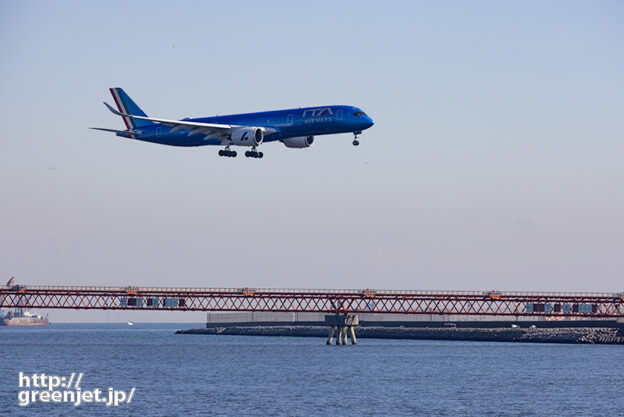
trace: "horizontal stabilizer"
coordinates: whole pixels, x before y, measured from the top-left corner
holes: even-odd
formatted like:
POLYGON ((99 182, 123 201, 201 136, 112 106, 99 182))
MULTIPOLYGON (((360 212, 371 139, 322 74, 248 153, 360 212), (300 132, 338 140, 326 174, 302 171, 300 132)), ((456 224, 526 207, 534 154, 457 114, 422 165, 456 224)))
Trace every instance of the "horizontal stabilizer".
POLYGON ((135 135, 143 133, 140 131, 134 131, 120 130, 104 128, 92 127, 88 128, 90 129, 97 130, 108 132, 118 133, 127 137, 134 138, 137 136, 135 135))

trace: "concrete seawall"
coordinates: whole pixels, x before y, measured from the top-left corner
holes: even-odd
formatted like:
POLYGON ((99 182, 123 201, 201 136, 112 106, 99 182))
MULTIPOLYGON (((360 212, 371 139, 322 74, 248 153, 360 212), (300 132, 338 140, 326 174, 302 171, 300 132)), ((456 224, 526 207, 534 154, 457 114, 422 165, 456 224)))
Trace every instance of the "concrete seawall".
MULTIPOLYGON (((356 328, 355 332, 358 338, 401 339, 430 340, 479 341, 549 343, 610 344, 624 344, 624 328, 604 327, 544 328, 432 328, 418 328, 361 326, 356 328)), ((274 326, 256 325, 252 326, 241 326, 215 327, 181 330, 175 332, 179 334, 243 335, 250 336, 281 336, 304 337, 327 337, 328 328, 324 326, 290 326, 286 325, 274 326)))

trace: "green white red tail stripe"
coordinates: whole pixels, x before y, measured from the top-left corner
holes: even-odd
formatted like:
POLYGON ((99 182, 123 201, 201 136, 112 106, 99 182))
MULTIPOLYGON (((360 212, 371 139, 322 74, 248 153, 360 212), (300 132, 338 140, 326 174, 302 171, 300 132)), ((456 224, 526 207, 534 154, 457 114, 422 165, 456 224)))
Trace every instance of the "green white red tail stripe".
MULTIPOLYGON (((119 111, 125 114, 130 114, 121 94, 119 94, 118 88, 110 88, 110 91, 119 111)), ((122 117, 128 130, 132 130, 136 128, 135 121, 131 118, 123 116, 122 117)))

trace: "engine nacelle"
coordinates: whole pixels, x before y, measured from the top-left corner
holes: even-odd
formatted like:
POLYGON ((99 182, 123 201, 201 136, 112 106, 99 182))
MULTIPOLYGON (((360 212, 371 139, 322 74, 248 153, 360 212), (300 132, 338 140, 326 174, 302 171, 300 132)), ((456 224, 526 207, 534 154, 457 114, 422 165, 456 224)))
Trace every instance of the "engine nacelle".
POLYGON ((282 142, 286 147, 291 148, 307 148, 312 146, 314 142, 314 136, 307 136, 305 137, 295 137, 284 139, 283 138, 282 142))
POLYGON ((232 131, 231 136, 231 140, 232 144, 239 146, 254 146, 259 145, 263 142, 264 134, 263 129, 256 127, 246 127, 244 128, 239 128, 232 131))

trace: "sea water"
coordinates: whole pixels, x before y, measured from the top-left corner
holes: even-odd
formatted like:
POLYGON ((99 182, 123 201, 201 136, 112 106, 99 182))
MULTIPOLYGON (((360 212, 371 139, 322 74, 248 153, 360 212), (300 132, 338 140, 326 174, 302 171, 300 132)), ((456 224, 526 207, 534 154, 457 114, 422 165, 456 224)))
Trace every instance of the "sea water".
POLYGON ((175 334, 175 330, 203 326, 199 324, 136 324, 132 327, 125 324, 56 324, 46 327, 0 327, 0 375, 2 386, 0 397, 0 415, 48 416, 55 415, 107 416, 112 415, 158 416, 538 416, 624 416, 624 346, 360 339, 357 346, 326 346, 324 338, 265 337, 175 334), (83 374, 80 386, 82 390, 102 389, 129 390, 135 388, 131 403, 107 406, 103 403, 84 403, 77 406, 65 403, 36 403, 20 408, 18 399, 20 372, 64 376, 83 374))

